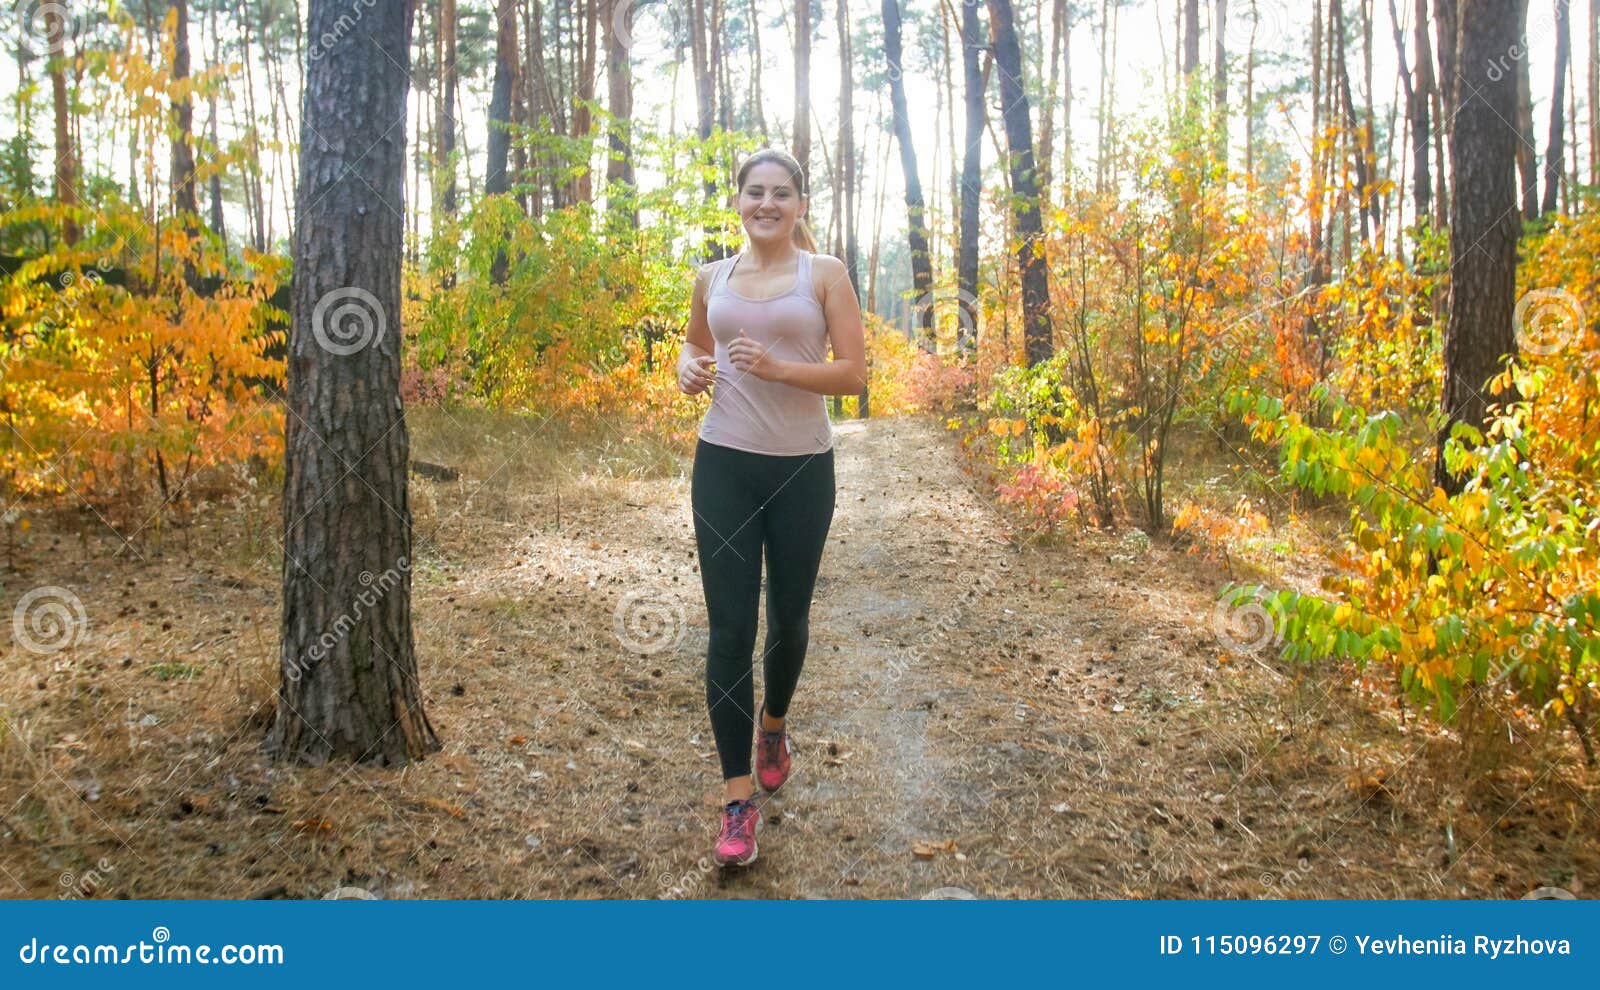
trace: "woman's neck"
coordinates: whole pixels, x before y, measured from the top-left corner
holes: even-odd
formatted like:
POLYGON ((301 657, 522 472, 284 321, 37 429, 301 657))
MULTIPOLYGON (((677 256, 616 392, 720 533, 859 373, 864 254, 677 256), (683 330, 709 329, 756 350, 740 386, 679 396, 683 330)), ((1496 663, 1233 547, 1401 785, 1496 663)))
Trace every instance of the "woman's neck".
POLYGON ((744 253, 750 256, 752 266, 758 269, 764 269, 786 267, 789 260, 797 255, 799 248, 791 240, 775 244, 764 245, 751 242, 744 253))

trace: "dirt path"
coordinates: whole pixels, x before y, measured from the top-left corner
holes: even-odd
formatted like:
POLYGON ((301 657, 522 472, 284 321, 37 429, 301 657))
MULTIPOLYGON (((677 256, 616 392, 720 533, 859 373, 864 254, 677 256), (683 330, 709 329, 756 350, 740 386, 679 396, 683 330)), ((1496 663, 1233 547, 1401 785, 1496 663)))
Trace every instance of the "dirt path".
POLYGON ((444 751, 399 773, 364 767, 273 767, 257 753, 276 685, 277 561, 272 545, 128 560, 93 540, 40 542, 22 585, 81 588, 92 622, 79 643, 47 658, 9 651, 0 764, 0 881, 9 896, 320 897, 342 886, 384 897, 1500 897, 1597 882, 1593 780, 1560 760, 1489 775, 1454 766, 1459 749, 1430 730, 1398 725, 1334 673, 1313 677, 1218 642, 1215 567, 1171 549, 1091 531, 1047 547, 1011 538, 999 513, 968 480, 955 439, 926 418, 838 424, 838 502, 812 613, 811 648, 791 715, 795 775, 772 802, 756 865, 724 872, 708 862, 720 790, 702 685, 706 633, 688 505, 688 464, 639 476, 609 469, 631 457, 626 437, 560 465, 538 429, 481 433, 479 445, 421 430, 415 454, 463 467, 459 483, 418 483, 414 607, 421 681, 444 751))

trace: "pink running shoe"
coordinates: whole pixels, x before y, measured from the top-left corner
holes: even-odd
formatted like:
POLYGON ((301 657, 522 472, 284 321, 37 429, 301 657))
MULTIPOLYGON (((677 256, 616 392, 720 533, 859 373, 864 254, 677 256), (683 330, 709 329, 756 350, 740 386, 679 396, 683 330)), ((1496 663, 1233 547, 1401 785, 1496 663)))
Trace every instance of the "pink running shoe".
POLYGON ((762 822, 762 813, 753 800, 735 800, 727 803, 722 814, 721 830, 714 848, 714 859, 723 866, 746 866, 757 859, 757 848, 755 836, 762 822))
POLYGON ((789 776, 791 767, 787 726, 777 732, 769 732, 761 728, 765 705, 757 719, 756 775, 761 788, 770 793, 779 789, 789 776))

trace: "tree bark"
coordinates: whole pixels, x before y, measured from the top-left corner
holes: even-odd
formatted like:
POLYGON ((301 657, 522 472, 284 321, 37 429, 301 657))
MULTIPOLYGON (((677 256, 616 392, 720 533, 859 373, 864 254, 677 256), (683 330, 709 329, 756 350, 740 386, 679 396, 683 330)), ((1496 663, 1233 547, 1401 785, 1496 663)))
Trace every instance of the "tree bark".
POLYGON ((1015 221, 1019 238, 1015 256, 1021 273, 1026 363, 1031 367, 1049 358, 1053 352, 1047 261, 1043 253, 1042 230, 1028 104, 1022 75, 1020 54, 1010 0, 988 0, 994 42, 1012 183, 1015 221))
MULTIPOLYGON (((1516 73, 1486 71, 1469 80, 1457 77, 1452 102, 1456 109, 1449 142, 1454 182, 1449 224, 1452 262, 1444 348, 1444 380, 1442 408, 1447 420, 1438 439, 1435 482, 1449 492, 1458 492, 1465 481, 1445 468, 1443 444, 1456 422, 1484 428, 1490 401, 1485 383, 1500 370, 1502 357, 1518 352, 1513 328, 1516 252, 1522 223, 1517 213, 1516 160, 1517 134, 1506 123, 1514 120, 1518 98, 1516 73)), ((1457 53, 1460 66, 1496 66, 1522 37, 1524 3, 1493 0, 1462 0, 1457 53)), ((1515 393, 1498 397, 1497 402, 1515 401, 1515 393)))
POLYGON ((276 759, 319 764, 334 758, 394 767, 441 748, 421 703, 411 621, 412 524, 407 485, 409 442, 399 391, 402 334, 399 324, 406 108, 412 4, 378 4, 354 21, 342 0, 309 0, 309 35, 336 41, 308 62, 302 122, 299 195, 294 240, 284 507, 283 603, 278 708, 262 749, 276 759))

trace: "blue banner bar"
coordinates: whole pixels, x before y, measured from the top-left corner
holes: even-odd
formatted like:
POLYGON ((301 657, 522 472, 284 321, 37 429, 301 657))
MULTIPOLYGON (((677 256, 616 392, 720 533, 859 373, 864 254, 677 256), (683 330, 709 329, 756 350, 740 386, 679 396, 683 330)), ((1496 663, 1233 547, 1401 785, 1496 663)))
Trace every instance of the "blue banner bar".
POLYGON ((1600 914, 1593 901, 1206 901, 1010 902, 956 899, 933 901, 662 902, 334 901, 0 901, 4 957, 0 986, 285 985, 285 979, 361 978, 367 986, 483 976, 513 979, 517 984, 652 985, 663 981, 716 982, 748 973, 758 981, 824 979, 830 984, 903 986, 910 982, 1018 985, 1018 978, 1060 985, 1102 978, 1124 985, 1275 985, 1352 987, 1351 980, 1449 980, 1452 987, 1527 979, 1576 981, 1560 985, 1593 985, 1600 914))

